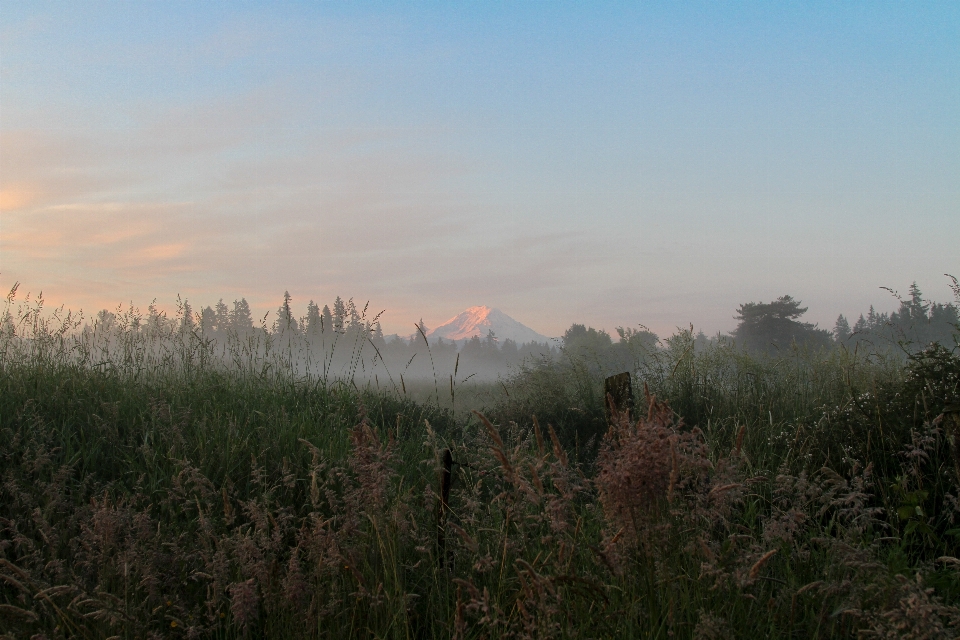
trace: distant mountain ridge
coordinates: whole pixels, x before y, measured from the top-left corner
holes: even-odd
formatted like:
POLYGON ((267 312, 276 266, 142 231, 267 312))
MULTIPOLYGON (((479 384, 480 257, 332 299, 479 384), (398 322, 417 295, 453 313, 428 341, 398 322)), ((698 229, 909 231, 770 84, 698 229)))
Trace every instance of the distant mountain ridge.
POLYGON ((469 308, 437 327, 427 332, 427 336, 432 339, 441 338, 450 341, 462 342, 478 335, 482 339, 486 337, 489 331, 493 331, 500 344, 509 338, 519 345, 533 342, 540 343, 549 343, 550 339, 508 316, 500 310, 484 306, 475 306, 469 308))

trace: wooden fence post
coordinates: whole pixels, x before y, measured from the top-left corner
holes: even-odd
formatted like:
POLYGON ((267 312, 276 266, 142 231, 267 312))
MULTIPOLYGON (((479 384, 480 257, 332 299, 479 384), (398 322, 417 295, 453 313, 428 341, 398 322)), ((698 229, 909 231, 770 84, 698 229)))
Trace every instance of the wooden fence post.
POLYGON ((953 397, 948 399, 947 403, 942 412, 942 427, 948 438, 948 442, 952 443, 952 452, 954 460, 955 469, 958 479, 960 479, 960 399, 953 397))
POLYGON ((614 408, 619 415, 628 412, 632 415, 634 404, 632 388, 631 375, 629 372, 623 372, 606 378, 604 386, 604 397, 605 413, 608 425, 612 423, 614 415, 614 408), (613 405, 611 408, 611 401, 613 405))

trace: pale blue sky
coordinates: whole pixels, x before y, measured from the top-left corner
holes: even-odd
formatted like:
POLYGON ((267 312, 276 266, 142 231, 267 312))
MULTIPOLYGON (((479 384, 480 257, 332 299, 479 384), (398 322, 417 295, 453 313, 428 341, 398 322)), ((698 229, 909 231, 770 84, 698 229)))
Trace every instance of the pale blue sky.
POLYGON ((17 281, 54 302, 90 311, 127 302, 171 304, 179 292, 197 306, 245 296, 261 314, 276 307, 287 288, 301 313, 309 298, 324 303, 341 294, 386 309, 384 329, 408 334, 421 315, 433 327, 470 305, 492 305, 545 334, 559 334, 574 320, 605 328, 642 323, 663 334, 690 322, 710 333, 733 329, 737 304, 791 294, 809 306, 808 319, 830 328, 837 315, 895 306, 881 285, 905 290, 914 279, 933 299, 950 300, 944 271, 960 276, 960 5, 952 3, 416 3, 1 3, 0 45, 0 288, 17 281))

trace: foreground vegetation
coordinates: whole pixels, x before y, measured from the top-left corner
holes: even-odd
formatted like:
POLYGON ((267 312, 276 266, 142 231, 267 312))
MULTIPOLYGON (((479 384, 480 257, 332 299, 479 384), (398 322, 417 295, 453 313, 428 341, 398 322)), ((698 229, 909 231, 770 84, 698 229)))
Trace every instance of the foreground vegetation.
POLYGON ((840 348, 753 356, 722 340, 699 347, 693 332, 680 332, 634 365, 636 410, 605 418, 602 378, 586 357, 547 362, 518 371, 475 415, 409 399, 402 392, 296 374, 279 353, 237 343, 229 368, 207 355, 214 347, 192 331, 154 339, 125 329, 106 342, 26 310, 4 331, 0 355, 0 632, 8 637, 564 637, 954 637, 960 633, 960 470, 957 396, 960 391, 960 355, 955 345, 928 347, 907 358, 840 348))

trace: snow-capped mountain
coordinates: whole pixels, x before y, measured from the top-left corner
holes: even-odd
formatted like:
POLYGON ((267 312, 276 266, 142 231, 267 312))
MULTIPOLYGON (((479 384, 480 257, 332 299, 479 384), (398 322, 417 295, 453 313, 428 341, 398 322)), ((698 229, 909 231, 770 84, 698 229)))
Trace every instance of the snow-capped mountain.
POLYGON ((543 343, 548 343, 550 339, 508 316, 500 310, 482 306, 471 307, 437 327, 427 332, 428 338, 433 339, 441 337, 445 340, 460 342, 478 336, 483 340, 491 329, 501 344, 508 339, 515 341, 519 345, 532 342, 543 343))

